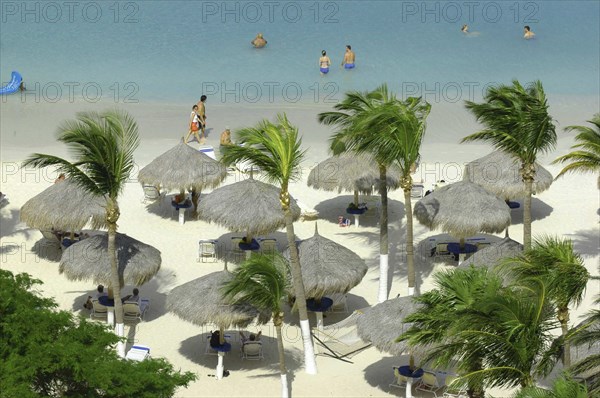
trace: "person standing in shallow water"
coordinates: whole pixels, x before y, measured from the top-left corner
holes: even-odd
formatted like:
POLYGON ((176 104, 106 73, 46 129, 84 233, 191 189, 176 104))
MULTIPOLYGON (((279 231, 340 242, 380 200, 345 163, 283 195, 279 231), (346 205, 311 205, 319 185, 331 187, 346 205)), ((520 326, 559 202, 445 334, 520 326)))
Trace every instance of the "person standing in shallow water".
POLYGON ((326 74, 329 72, 329 68, 331 64, 331 61, 327 54, 325 50, 322 50, 322 55, 319 60, 319 66, 321 74, 326 74))
POLYGON ((527 39, 533 39, 535 36, 535 34, 533 33, 528 25, 527 25, 525 26, 524 27, 524 38, 527 39))
POLYGON ((352 50, 350 45, 346 45, 346 48, 342 63, 342 66, 346 69, 353 69, 355 66, 355 55, 353 51, 352 50))
POLYGON ((266 46, 267 42, 263 37, 262 33, 258 33, 256 37, 251 41, 251 44, 256 48, 262 48, 266 46))

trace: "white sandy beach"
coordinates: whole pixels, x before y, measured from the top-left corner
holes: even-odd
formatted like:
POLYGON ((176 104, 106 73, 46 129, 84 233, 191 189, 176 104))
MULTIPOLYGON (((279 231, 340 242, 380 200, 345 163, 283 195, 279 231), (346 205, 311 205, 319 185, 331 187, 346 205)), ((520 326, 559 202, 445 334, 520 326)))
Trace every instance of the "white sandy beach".
MULTIPOLYGON (((239 340, 234 343, 234 349, 225 359, 225 366, 232 374, 219 382, 213 376, 217 357, 204 355, 204 335, 211 327, 200 328, 166 312, 165 301, 170 289, 206 274, 223 269, 223 262, 207 263, 198 262, 198 240, 231 237, 229 230, 188 217, 184 225, 179 224, 169 203, 147 207, 142 203, 143 193, 140 184, 134 179, 127 186, 120 201, 119 231, 158 248, 162 254, 162 266, 157 276, 140 288, 141 296, 150 298, 151 306, 143 322, 135 328, 126 327, 125 332, 131 341, 150 346, 152 356, 166 358, 178 368, 195 372, 199 378, 187 388, 177 391, 177 397, 280 396, 280 386, 274 328, 270 325, 248 327, 250 331, 262 330, 266 357, 264 361, 242 361, 238 356, 239 340)), ((52 184, 56 175, 49 171, 20 169, 20 162, 31 153, 37 152, 67 156, 64 146, 56 142, 54 133, 61 120, 73 118, 78 110, 104 110, 116 104, 21 102, 16 95, 0 104, 0 154, 2 165, 0 190, 8 196, 9 204, 1 209, 1 267, 16 273, 26 272, 43 281, 42 293, 55 298, 61 309, 87 313, 81 306, 94 287, 91 282, 73 282, 58 273, 58 253, 40 249, 41 233, 19 221, 19 210, 26 201, 52 184)), ((362 217, 360 227, 339 228, 337 219, 351 200, 351 193, 322 192, 306 187, 306 179, 311 166, 327 157, 327 142, 332 130, 316 122, 316 113, 330 109, 329 105, 279 105, 253 106, 217 104, 207 102, 208 144, 218 147, 218 135, 228 125, 233 131, 285 110, 291 122, 299 127, 307 153, 302 179, 289 186, 291 194, 309 207, 319 210, 318 233, 351 249, 366 260, 369 270, 362 282, 348 294, 349 311, 377 304, 379 232, 376 216, 362 217)), ((302 371, 302 347, 296 315, 286 317, 285 346, 293 396, 365 397, 404 396, 404 389, 391 390, 387 385, 393 380, 392 367, 407 361, 370 348, 352 358, 352 364, 321 356, 317 358, 319 374, 313 377, 302 371)), ((597 176, 576 174, 560 178, 546 191, 535 196, 532 201, 533 235, 550 234, 571 238, 591 274, 597 276, 600 272, 599 190, 596 184, 597 176)), ((427 190, 440 178, 452 183, 461 179, 463 164, 488 154, 493 148, 483 144, 458 144, 461 138, 476 131, 478 126, 462 104, 433 104, 419 167, 414 180, 423 180, 427 190)), ((176 144, 186 131, 190 106, 163 104, 136 104, 124 106, 138 120, 141 142, 135 158, 139 169, 176 144)), ((556 177, 561 167, 549 164, 553 159, 568 152, 574 134, 564 133, 563 128, 570 125, 584 125, 599 108, 598 98, 568 97, 554 98, 550 96, 550 113, 556 120, 559 141, 555 151, 542 157, 539 162, 556 177)), ((390 298, 408 294, 403 248, 405 233, 403 192, 393 190, 390 194, 390 298)), ((427 256, 417 256, 417 280, 419 292, 431 288, 432 273, 452 264, 435 262, 427 256)), ((594 297, 600 293, 600 280, 589 284, 584 301, 570 316, 573 323, 591 307, 594 297)), ((415 221, 415 242, 422 251, 426 251, 429 237, 440 235, 415 221)), ((512 212, 511 238, 523 242, 522 213, 519 209, 512 212)), ((315 221, 297 221, 294 226, 299 240, 311 237, 315 228, 315 221)), ((328 314, 325 325, 342 320, 348 314, 328 314)), ((283 247, 286 238, 283 231, 273 234, 283 247)), ((225 185, 245 176, 240 174, 229 176, 225 185)), ((507 391, 495 391, 495 396, 509 396, 507 391)), ((503 234, 487 236, 489 240, 499 239, 503 234)), ((129 294, 132 286, 125 286, 122 294, 129 294)))

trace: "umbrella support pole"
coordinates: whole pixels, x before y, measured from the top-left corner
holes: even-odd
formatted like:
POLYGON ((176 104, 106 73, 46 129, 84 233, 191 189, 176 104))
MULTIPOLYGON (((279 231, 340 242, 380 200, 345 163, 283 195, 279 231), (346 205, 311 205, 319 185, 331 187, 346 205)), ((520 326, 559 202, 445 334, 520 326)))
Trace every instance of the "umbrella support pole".
POLYGON ((218 354, 218 361, 216 373, 216 377, 219 381, 220 380, 223 378, 224 368, 223 362, 225 353, 221 351, 219 351, 218 354))
POLYGON ((185 221, 185 213, 186 209, 184 208, 180 208, 179 211, 179 224, 184 225, 185 221))
POLYGON ((317 325, 318 330, 322 331, 324 330, 323 321, 323 314, 321 311, 317 311, 316 313, 316 317, 317 325))
POLYGON ((107 307, 107 324, 113 327, 115 323, 115 316, 114 307, 107 307))
POLYGON ((360 216, 358 214, 354 216, 355 218, 355 227, 359 227, 359 220, 360 216))
POLYGON ((410 377, 406 377, 406 388, 405 397, 408 398, 412 398, 412 389, 413 379, 410 377))

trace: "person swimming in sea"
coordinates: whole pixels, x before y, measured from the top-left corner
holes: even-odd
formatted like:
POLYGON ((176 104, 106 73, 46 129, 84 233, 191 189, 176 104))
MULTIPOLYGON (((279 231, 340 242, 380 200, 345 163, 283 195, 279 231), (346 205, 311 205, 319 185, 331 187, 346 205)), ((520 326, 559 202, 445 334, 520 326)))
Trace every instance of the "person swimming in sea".
POLYGON ((468 30, 469 28, 467 24, 464 24, 461 29, 461 32, 466 33, 468 33, 468 30))
POLYGON ((524 38, 527 39, 533 39, 535 35, 532 31, 531 32, 530 26, 526 25, 525 27, 524 25, 524 38))
POLYGON ((321 74, 326 74, 329 72, 329 68, 331 64, 331 60, 330 59, 327 55, 325 50, 322 50, 322 55, 319 60, 319 65, 321 74))
POLYGON ((263 37, 262 33, 258 33, 256 37, 251 41, 251 44, 256 48, 262 48, 266 46, 267 42, 263 37))
POLYGON ((353 69, 355 66, 355 55, 353 51, 352 50, 350 45, 346 45, 346 49, 342 63, 342 66, 346 69, 353 69))

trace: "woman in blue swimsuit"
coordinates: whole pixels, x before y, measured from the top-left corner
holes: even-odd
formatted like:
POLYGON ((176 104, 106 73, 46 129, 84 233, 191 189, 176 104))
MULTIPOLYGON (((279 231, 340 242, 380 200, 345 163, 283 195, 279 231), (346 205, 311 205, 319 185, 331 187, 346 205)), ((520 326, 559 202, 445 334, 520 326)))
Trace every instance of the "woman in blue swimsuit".
POLYGON ((320 72, 323 74, 327 74, 329 71, 329 66, 331 65, 331 61, 329 57, 326 55, 326 51, 324 49, 322 52, 322 56, 320 57, 319 62, 320 72))

